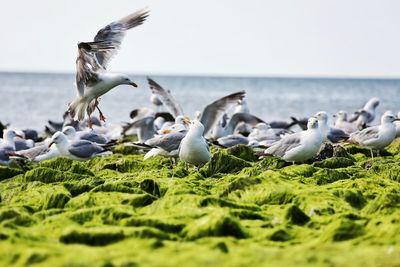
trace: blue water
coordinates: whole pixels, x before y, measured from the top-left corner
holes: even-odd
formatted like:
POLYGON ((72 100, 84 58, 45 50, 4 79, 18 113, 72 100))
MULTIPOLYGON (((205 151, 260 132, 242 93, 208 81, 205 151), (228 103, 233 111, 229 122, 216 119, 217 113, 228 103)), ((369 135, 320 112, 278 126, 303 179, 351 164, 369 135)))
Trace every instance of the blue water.
MULTIPOLYGON (((314 79, 292 78, 238 78, 216 77, 189 77, 151 76, 161 85, 170 90, 187 115, 192 116, 196 110, 202 110, 204 106, 220 97, 236 91, 243 90, 247 92, 247 102, 252 113, 267 121, 279 119, 285 120, 290 116, 307 117, 319 111, 324 110, 331 114, 339 110, 353 111, 362 106, 370 97, 378 97, 382 100, 378 108, 379 114, 387 110, 391 110, 397 113, 400 109, 400 80, 356 79, 314 79)), ((0 73, 0 121, 11 123, 14 127, 42 129, 48 119, 59 120, 76 93, 74 85, 74 74, 43 74, 21 73, 0 73)), ((132 75, 133 80, 140 84, 138 89, 128 86, 119 86, 103 96, 100 105, 109 122, 118 123, 129 120, 129 112, 133 109, 144 106, 151 107, 149 100, 150 94, 145 77, 132 75)))

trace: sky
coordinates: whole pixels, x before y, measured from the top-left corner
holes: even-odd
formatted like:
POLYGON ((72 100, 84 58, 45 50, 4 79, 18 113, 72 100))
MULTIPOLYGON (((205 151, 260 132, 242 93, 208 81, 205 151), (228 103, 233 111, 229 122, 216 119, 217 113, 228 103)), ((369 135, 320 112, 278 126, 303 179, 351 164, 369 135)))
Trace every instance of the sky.
POLYGON ((91 41, 99 29, 111 22, 146 6, 152 12, 144 24, 128 32, 119 53, 109 65, 109 70, 134 74, 153 75, 157 74, 172 75, 254 76, 363 77, 400 78, 400 36, 399 32, 400 18, 400 1, 394 0, 212 0, 87 0, 83 1, 55 0, 3 0, 0 12, 1 42, 0 71, 67 72, 74 72, 78 41, 91 41))

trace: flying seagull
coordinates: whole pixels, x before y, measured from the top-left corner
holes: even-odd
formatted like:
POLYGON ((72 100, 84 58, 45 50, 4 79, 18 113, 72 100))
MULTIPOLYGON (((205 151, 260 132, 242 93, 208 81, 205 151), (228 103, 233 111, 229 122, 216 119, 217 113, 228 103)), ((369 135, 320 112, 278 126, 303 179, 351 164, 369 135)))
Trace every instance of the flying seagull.
POLYGON ((131 81, 127 75, 119 73, 111 73, 106 70, 108 64, 112 58, 120 48, 123 39, 127 30, 140 25, 144 22, 148 15, 148 11, 144 10, 140 10, 112 23, 99 30, 93 42, 82 42, 78 43, 78 56, 76 62, 76 84, 78 91, 78 95, 69 105, 69 111, 72 117, 81 121, 85 118, 85 111, 89 118, 92 112, 93 113, 95 108, 99 109, 100 119, 104 121, 105 117, 98 107, 99 97, 118 85, 125 84, 137 87, 135 83, 131 81))

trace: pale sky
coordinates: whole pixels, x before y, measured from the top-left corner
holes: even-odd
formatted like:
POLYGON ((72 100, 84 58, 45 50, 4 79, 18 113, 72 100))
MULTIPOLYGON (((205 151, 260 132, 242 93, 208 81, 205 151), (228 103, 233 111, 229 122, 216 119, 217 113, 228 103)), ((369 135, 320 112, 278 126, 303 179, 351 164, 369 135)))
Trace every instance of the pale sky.
POLYGON ((98 30, 107 24, 143 7, 148 7, 152 13, 143 25, 129 31, 122 45, 122 49, 109 66, 109 70, 137 74, 152 75, 156 74, 289 76, 370 77, 400 77, 400 1, 394 0, 208 0, 149 0, 86 0, 82 1, 62 0, 9 0, 3 1, 0 10, 1 48, 0 71, 71 72, 75 71, 76 45, 78 41, 91 41, 98 30))

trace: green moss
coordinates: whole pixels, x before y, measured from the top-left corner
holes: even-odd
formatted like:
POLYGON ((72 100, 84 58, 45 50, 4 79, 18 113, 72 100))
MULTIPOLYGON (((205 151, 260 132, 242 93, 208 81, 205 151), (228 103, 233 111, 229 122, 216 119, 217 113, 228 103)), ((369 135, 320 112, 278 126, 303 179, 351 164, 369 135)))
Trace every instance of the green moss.
POLYGON ((333 223, 326 229, 324 234, 321 238, 325 241, 344 241, 352 239, 361 236, 365 234, 365 230, 364 226, 351 220, 342 219, 333 223))
POLYGON ((210 162, 209 162, 202 168, 201 172, 204 177, 210 177, 218 173, 234 173, 239 171, 243 169, 244 168, 249 167, 252 165, 250 163, 244 160, 234 156, 226 154, 226 152, 222 151, 218 151, 218 152, 214 154, 210 162))
POLYGON ((11 168, 3 166, 0 165, 0 181, 10 178, 11 178, 19 174, 22 174, 23 172, 22 170, 14 168, 11 168))
POLYGON ((310 221, 310 217, 305 214, 300 208, 295 205, 291 205, 287 210, 285 216, 285 218, 289 223, 299 225, 303 225, 310 221))
POLYGON ((368 151, 355 146, 333 147, 333 157, 309 164, 291 164, 274 157, 257 158, 252 149, 240 146, 225 150, 212 148, 214 159, 199 171, 193 168, 186 169, 181 161, 171 169, 169 159, 156 158, 143 162, 143 156, 123 147, 119 152, 132 154, 123 155, 119 153, 85 162, 76 162, 62 157, 37 164, 17 162, 0 170, 10 174, 0 181, 0 266, 232 266, 395 266, 399 265, 400 223, 399 141, 386 148, 391 152, 371 159, 368 151))
POLYGON ((354 160, 344 157, 336 157, 332 158, 329 158, 322 161, 318 161, 313 163, 313 166, 323 168, 328 168, 332 169, 349 167, 350 166, 354 165, 354 160))
POLYGON ((215 236, 232 236, 238 238, 245 238, 247 235, 240 224, 238 220, 232 217, 224 211, 216 210, 211 213, 207 215, 202 217, 195 221, 191 223, 183 229, 183 234, 187 239, 191 240, 200 238, 204 237, 215 236))
POLYGON ((121 230, 117 230, 105 228, 96 228, 94 229, 69 229, 64 232, 60 237, 60 242, 67 244, 83 244, 91 246, 102 246, 110 244, 116 242, 121 241, 125 237, 123 232, 121 230))
POLYGON ((255 153, 253 149, 251 147, 244 145, 237 145, 233 147, 227 149, 227 153, 234 156, 244 160, 247 161, 257 161, 258 157, 255 153))

